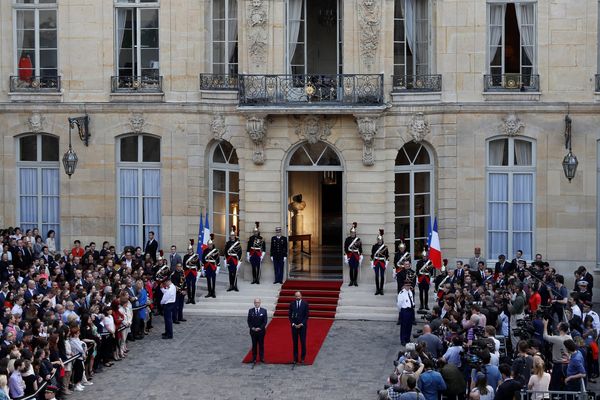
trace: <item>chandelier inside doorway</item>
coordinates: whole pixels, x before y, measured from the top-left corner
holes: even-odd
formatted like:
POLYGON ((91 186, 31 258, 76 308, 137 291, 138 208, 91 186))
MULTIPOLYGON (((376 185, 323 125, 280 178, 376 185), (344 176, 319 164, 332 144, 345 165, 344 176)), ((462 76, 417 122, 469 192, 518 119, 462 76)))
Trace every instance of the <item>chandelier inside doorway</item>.
POLYGON ((337 176, 335 171, 324 171, 323 174, 323 181, 322 181, 324 185, 336 185, 337 183, 337 176))

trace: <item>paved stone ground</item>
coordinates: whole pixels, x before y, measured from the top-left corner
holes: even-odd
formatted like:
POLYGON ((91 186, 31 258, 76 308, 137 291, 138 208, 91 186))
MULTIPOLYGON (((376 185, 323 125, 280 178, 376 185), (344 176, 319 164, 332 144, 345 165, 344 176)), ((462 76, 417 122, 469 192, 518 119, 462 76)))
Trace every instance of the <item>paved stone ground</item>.
POLYGON ((84 392, 69 397, 73 399, 158 399, 162 400, 195 399, 205 400, 220 399, 339 399, 351 399, 364 400, 375 398, 375 392, 384 382, 385 378, 393 369, 392 362, 399 347, 399 328, 392 322, 356 321, 335 321, 314 364, 310 366, 298 366, 292 371, 292 365, 257 365, 254 369, 240 362, 251 345, 244 318, 231 317, 225 318, 186 316, 187 322, 175 326, 175 340, 161 340, 162 318, 155 318, 155 330, 143 340, 131 343, 129 357, 93 377, 94 385, 87 387, 84 392))

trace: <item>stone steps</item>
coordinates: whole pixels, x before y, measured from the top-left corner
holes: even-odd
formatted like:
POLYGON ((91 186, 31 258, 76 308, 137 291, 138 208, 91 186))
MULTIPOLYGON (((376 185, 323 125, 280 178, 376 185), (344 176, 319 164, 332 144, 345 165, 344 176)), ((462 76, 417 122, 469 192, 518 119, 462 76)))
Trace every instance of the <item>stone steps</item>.
POLYGON ((358 287, 349 287, 347 284, 342 286, 336 315, 336 319, 345 320, 362 320, 385 321, 396 321, 398 317, 398 312, 396 306, 396 301, 397 297, 396 290, 396 283, 392 282, 384 286, 384 295, 374 296, 375 289, 373 284, 362 284, 358 287))

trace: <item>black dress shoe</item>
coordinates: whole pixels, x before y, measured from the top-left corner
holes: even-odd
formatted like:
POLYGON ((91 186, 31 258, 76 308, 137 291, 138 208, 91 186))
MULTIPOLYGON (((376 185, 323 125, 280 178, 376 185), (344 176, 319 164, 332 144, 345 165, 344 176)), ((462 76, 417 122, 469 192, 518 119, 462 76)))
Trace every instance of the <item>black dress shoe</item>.
POLYGON ((256 282, 254 279, 251 283, 251 284, 255 284, 256 282))
POLYGON ((375 295, 379 295, 379 291, 377 291, 373 294, 375 295))
POLYGON ((261 363, 265 363, 265 360, 263 359, 260 360, 261 363))
POLYGON ((173 324, 180 324, 180 322, 178 321, 173 321, 173 324))
POLYGON ((195 300, 193 300, 192 299, 191 304, 196 304, 195 300))
POLYGON ((354 282, 354 286, 357 287, 358 287, 358 286, 357 282, 354 282))
POLYGON ((425 310, 430 310, 428 306, 425 306, 425 310))
POLYGON ((203 297, 207 298, 211 297, 211 294, 208 294, 203 297))
POLYGON ((354 284, 355 283, 351 282, 347 285, 349 286, 353 286, 354 284))
POLYGON ((162 339, 173 339, 173 337, 171 336, 162 336, 162 339))
POLYGON ((229 292, 233 290, 235 290, 231 287, 230 287, 225 291, 229 292))
POLYGON ((186 319, 180 319, 179 322, 185 322, 188 320, 186 319))
POLYGON ((216 295, 214 294, 213 293, 211 297, 213 298, 216 298, 216 295))
POLYGON ((239 292, 239 289, 236 287, 235 286, 234 291, 239 292))
POLYGON ((303 358, 301 361, 301 364, 304 364, 305 362, 305 361, 303 358))

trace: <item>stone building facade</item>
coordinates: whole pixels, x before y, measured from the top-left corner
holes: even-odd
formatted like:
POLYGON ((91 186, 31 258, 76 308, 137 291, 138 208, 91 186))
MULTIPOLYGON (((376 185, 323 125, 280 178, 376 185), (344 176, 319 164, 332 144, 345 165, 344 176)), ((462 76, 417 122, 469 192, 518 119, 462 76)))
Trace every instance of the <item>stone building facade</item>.
MULTIPOLYGON (((540 253, 568 275, 577 264, 595 269, 600 256, 597 233, 599 224, 600 118, 598 67, 598 0, 478 1, 456 0, 113 0, 12 0, 0 2, 0 188, 0 226, 41 225, 58 230, 62 248, 77 238, 89 241, 142 245, 149 230, 156 230, 162 249, 175 242, 181 251, 197 235, 200 213, 205 210, 220 245, 235 224, 244 245, 257 221, 268 239, 278 225, 295 237, 296 269, 327 264, 339 274, 341 241, 355 220, 367 254, 380 228, 388 244, 404 240, 418 258, 432 219, 437 218, 443 253, 450 261, 471 257, 475 246, 491 261, 504 252, 510 260, 520 248, 528 259, 540 253), (85 146, 73 129, 72 143, 79 160, 74 174, 68 178, 60 161, 69 144, 68 118, 89 115, 89 146, 85 146), (566 180, 564 170, 566 115, 571 119, 572 151, 580 162, 574 179, 566 180), (304 201, 299 218, 294 208, 304 201)), ((361 280, 372 280, 365 261, 361 280)))

